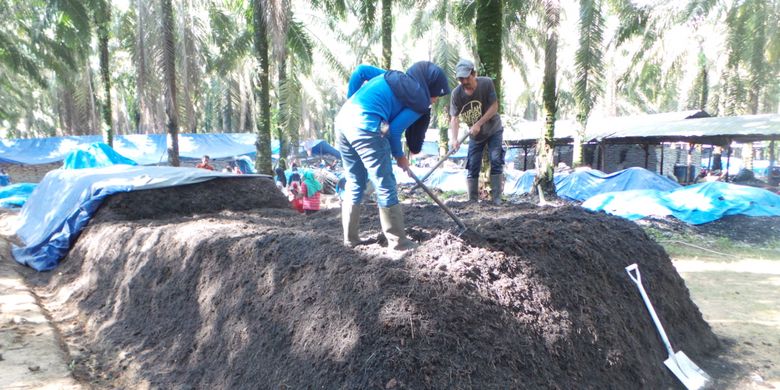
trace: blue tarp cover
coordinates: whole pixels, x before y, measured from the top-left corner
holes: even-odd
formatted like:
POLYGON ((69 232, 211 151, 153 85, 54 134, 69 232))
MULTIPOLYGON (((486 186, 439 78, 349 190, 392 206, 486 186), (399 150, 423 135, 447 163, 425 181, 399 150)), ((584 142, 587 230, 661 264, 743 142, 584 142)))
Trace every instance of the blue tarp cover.
POLYGON ((9 208, 22 207, 37 185, 33 183, 19 183, 6 186, 0 188, 0 207, 5 208, 9 208))
MULTIPOLYGON (((33 139, 0 140, 0 163, 31 164, 42 164, 63 161, 69 153, 79 147, 103 141, 101 136, 67 136, 33 139)), ((255 156, 257 134, 248 133, 220 133, 216 134, 180 134, 178 138, 180 157, 186 159, 199 159, 204 155, 208 155, 213 159, 231 158, 235 156, 247 155, 255 156)), ((123 156, 143 165, 157 164, 167 161, 167 148, 166 144, 167 134, 134 134, 115 136, 113 149, 123 156)), ((272 141, 272 153, 278 154, 278 141, 272 141)))
MULTIPOLYGON (((611 174, 606 174, 598 170, 589 169, 576 171, 571 173, 555 173, 554 178, 557 194, 564 199, 579 201, 583 201, 595 195, 608 192, 644 189, 660 190, 664 191, 677 188, 681 186, 672 180, 642 168, 633 167, 611 174)), ((517 181, 512 184, 512 190, 503 193, 520 194, 530 192, 536 174, 535 170, 524 171, 517 181)), ((507 179, 508 187, 510 182, 507 179)))
POLYGON ((251 177, 246 175, 238 175, 193 168, 159 167, 151 167, 120 165, 114 165, 109 167, 72 170, 57 169, 49 172, 29 197, 20 213, 20 226, 16 233, 23 243, 23 247, 14 246, 12 252, 17 262, 27 265, 39 271, 52 270, 68 250, 79 234, 97 210, 104 198, 114 193, 175 186, 201 182, 219 177, 251 177))
POLYGON ((316 139, 314 140, 306 141, 304 144, 304 148, 311 153, 311 156, 330 155, 336 158, 341 158, 340 152, 331 145, 326 141, 321 139, 316 139))
POLYGON ((138 165, 133 161, 123 156, 118 153, 108 145, 101 142, 97 142, 84 147, 82 146, 68 154, 63 163, 63 169, 77 169, 105 167, 118 164, 133 165, 138 165))
MULTIPOLYGON (((424 141, 420 154, 425 155, 438 157, 440 155, 438 143, 437 141, 424 141)), ((463 158, 467 157, 468 144, 463 144, 459 149, 459 150, 449 157, 454 159, 463 158)))
POLYGON ((743 214, 750 216, 780 216, 780 196, 764 189, 721 182, 710 182, 697 184, 669 191, 643 190, 604 193, 593 197, 584 202, 581 206, 594 211, 602 211, 629 219, 638 219, 650 216, 666 216, 671 215, 690 224, 701 224, 711 222, 727 215, 743 214))

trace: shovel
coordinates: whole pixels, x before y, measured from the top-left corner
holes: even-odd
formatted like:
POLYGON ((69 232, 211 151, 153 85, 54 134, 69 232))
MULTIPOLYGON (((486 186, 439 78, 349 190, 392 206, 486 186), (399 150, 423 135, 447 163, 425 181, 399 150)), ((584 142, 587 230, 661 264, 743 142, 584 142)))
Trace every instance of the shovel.
MULTIPOLYGON (((455 149, 451 149, 447 154, 441 157, 438 161, 418 182, 424 183, 427 178, 453 154, 455 153, 455 149)), ((462 144, 470 134, 467 130, 459 140, 459 144, 462 144)), ((415 191, 421 185, 417 184, 409 191, 411 192, 415 191)))
POLYGON ((650 300, 641 282, 641 276, 637 264, 633 264, 626 267, 625 269, 631 279, 637 286, 668 353, 668 358, 663 362, 683 384, 688 390, 702 389, 711 381, 711 377, 693 362, 681 351, 675 353, 650 300))
POLYGON ((418 186, 424 190, 434 201, 437 205, 445 211, 456 223, 461 229, 461 232, 457 235, 461 235, 467 231, 471 231, 461 220, 425 185, 422 182, 413 172, 410 167, 405 170, 409 176, 416 182, 418 186))

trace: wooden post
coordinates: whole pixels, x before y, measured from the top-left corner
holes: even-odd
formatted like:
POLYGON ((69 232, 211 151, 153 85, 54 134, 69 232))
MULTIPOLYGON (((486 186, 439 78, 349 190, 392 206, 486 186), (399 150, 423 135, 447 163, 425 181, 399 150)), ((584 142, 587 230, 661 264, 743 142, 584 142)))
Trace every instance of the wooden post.
POLYGON ((527 170, 527 161, 528 149, 528 145, 524 145, 523 147, 524 153, 523 170, 527 170))
POLYGON ((603 142, 599 142, 598 146, 599 162, 599 169, 603 171, 604 171, 605 167, 605 146, 603 142))
POLYGON ((644 168, 646 169, 648 168, 649 152, 649 144, 644 144, 643 146, 645 153, 644 168))
POLYGON ((688 184, 689 183, 691 182, 690 178, 692 159, 692 151, 695 147, 693 143, 689 143, 688 148, 686 160, 686 165, 684 183, 688 184))
POLYGON ((664 144, 662 141, 660 144, 661 148, 660 163, 659 170, 659 174, 662 176, 664 176, 664 156, 665 152, 664 148, 664 144))
POLYGON ((731 145, 732 141, 733 140, 729 139, 728 143, 727 158, 726 171, 725 178, 727 182, 729 178, 730 159, 732 150, 731 145))

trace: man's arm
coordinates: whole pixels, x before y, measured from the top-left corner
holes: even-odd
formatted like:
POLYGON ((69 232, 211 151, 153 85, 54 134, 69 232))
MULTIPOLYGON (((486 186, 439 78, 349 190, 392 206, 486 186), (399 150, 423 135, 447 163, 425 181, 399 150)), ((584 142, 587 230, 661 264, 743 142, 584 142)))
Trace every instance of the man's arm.
POLYGON ((455 151, 459 150, 460 144, 458 136, 459 130, 459 119, 458 115, 452 115, 450 119, 449 136, 450 150, 455 151))

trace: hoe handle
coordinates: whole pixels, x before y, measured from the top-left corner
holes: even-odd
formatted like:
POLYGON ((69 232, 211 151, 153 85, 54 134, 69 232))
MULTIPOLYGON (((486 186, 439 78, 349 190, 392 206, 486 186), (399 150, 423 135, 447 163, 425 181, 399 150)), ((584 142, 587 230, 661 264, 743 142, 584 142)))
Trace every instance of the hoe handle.
MULTIPOLYGON (((450 150, 446 155, 442 156, 434 166, 424 175, 422 177, 419 181, 424 183, 426 179, 453 154, 455 153, 455 150, 450 150)), ((470 134, 467 130, 459 140, 459 143, 463 143, 470 134)), ((413 190, 417 188, 418 185, 411 190, 413 190)))
POLYGON ((468 229, 466 225, 435 195, 427 186, 423 184, 421 180, 416 176, 410 168, 406 170, 406 171, 409 176, 414 179, 418 186, 424 190, 434 201, 437 205, 441 208, 456 222, 458 226, 464 230, 468 229))

